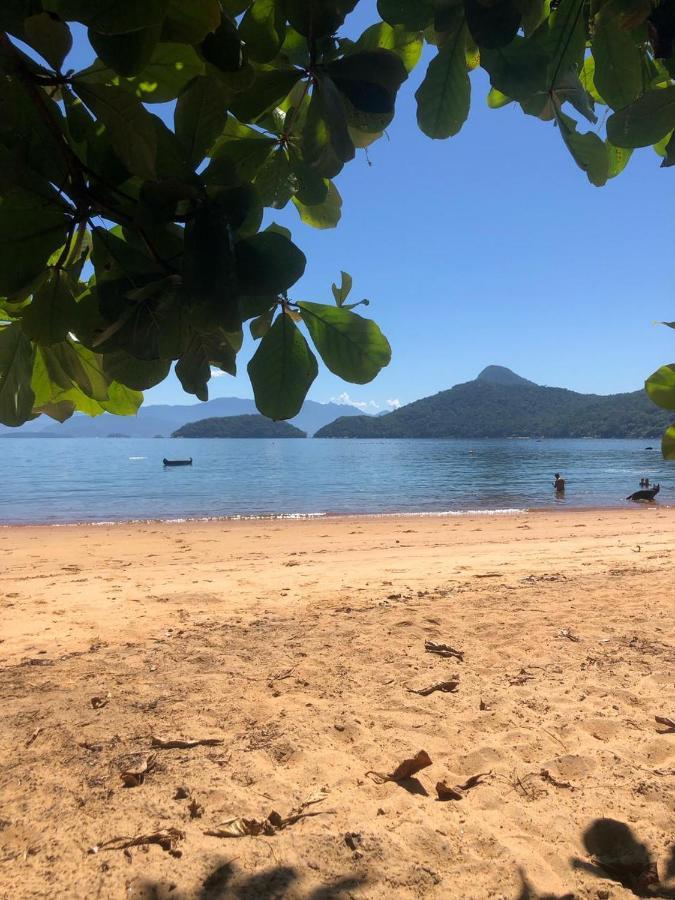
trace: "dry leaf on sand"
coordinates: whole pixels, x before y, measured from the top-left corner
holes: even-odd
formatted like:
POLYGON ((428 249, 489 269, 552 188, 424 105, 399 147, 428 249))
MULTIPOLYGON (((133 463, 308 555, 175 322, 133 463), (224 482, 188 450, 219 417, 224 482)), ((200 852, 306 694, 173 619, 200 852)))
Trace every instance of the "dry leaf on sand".
POLYGON ((457 801, 463 799, 467 791, 481 783, 483 778, 489 776, 491 772, 479 773, 469 777, 464 783, 453 786, 448 785, 445 781, 439 781, 436 785, 437 798, 442 801, 453 800, 457 801))
POLYGON ((138 846, 150 844, 158 844, 164 850, 174 854, 180 853, 176 849, 177 843, 184 839, 185 835, 183 831, 172 827, 167 829, 131 837, 122 836, 109 839, 89 849, 88 853, 96 853, 102 850, 124 850, 134 846, 138 846))
POLYGON ((158 749, 191 749, 198 746, 217 746, 224 743, 223 739, 210 738, 198 739, 164 739, 154 736, 152 736, 151 747, 158 749))
POLYGON ((375 780, 381 784, 390 781, 399 782, 410 778, 423 769, 431 765, 432 761, 427 752, 421 749, 414 757, 405 759, 389 774, 379 772, 372 770, 365 772, 366 776, 376 776, 375 780))
POLYGON ((325 793, 320 791, 310 797, 283 818, 278 812, 272 811, 265 820, 250 818, 238 817, 225 821, 215 828, 204 832, 206 835, 225 838, 264 835, 270 836, 294 824, 303 818, 320 815, 321 811, 306 812, 307 807, 321 802, 326 799, 325 793))
POLYGON ((670 730, 675 730, 675 718, 662 716, 655 716, 655 721, 660 724, 666 726, 670 730))
POLYGON ((152 753, 136 753, 122 757, 119 762, 120 766, 120 776, 126 787, 135 787, 142 784, 147 774, 154 768, 156 760, 156 754, 152 753))
POLYGON ((440 691, 445 693, 452 692, 456 692, 459 686, 459 680, 457 679, 452 680, 437 682, 423 688, 417 689, 406 687, 407 691, 423 696, 427 696, 436 691, 440 691))
POLYGON ((464 661, 464 652, 456 649, 446 644, 433 642, 429 640, 425 640, 425 650, 430 653, 434 653, 443 657, 452 657, 456 658, 460 661, 464 661))

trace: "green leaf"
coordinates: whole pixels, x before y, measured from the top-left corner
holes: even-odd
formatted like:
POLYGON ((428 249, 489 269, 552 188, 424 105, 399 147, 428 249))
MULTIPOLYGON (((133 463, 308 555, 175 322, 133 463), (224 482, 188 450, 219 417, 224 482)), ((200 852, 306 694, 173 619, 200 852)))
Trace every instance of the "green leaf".
POLYGON ((612 144, 618 147, 632 148, 643 147, 655 144, 675 127, 675 86, 649 91, 627 107, 614 113, 607 121, 607 135, 612 144))
POLYGON ((208 400, 208 382, 211 376, 211 370, 208 358, 199 335, 195 335, 191 341, 186 351, 177 362, 175 368, 176 375, 179 379, 184 390, 188 393, 194 394, 199 400, 204 401, 208 400))
POLYGON ((188 160, 194 165, 198 165, 204 158, 218 136, 222 133, 227 121, 227 93, 216 79, 203 76, 192 81, 179 97, 174 113, 175 134, 188 160))
POLYGON ((272 60, 278 53, 283 42, 285 34, 285 17, 281 2, 277 0, 255 0, 246 12, 239 26, 239 31, 241 38, 246 44, 249 57, 257 62, 263 63, 272 60))
POLYGON ((422 38, 418 32, 410 31, 399 25, 392 26, 385 22, 381 22, 366 29, 355 44, 354 51, 361 51, 383 49, 392 51, 401 59, 407 72, 411 71, 419 61, 422 52, 423 44, 422 38))
POLYGON ((101 84, 90 84, 74 79, 73 86, 77 94, 106 128, 110 142, 116 154, 130 172, 144 178, 153 179, 156 171, 157 143, 157 131, 155 123, 155 117, 148 113, 138 99, 121 89, 101 84))
POLYGON ((393 116, 396 95, 401 85, 407 78, 407 71, 400 58, 392 50, 376 49, 354 53, 327 64, 324 70, 333 83, 357 111, 393 116))
POLYGON ((675 133, 670 135, 669 139, 664 148, 664 157, 661 164, 661 168, 671 167, 675 165, 675 133))
POLYGON ((594 34, 592 48, 595 65, 594 82, 600 94, 611 108, 620 109, 629 105, 639 96, 643 89, 642 74, 642 54, 631 33, 622 29, 615 18, 599 14, 594 34))
POLYGON ((59 71, 72 46, 72 37, 67 24, 46 12, 27 17, 23 26, 27 42, 56 70, 59 71))
POLYGON ((215 32, 221 22, 221 10, 218 0, 193 0, 187 3, 183 0, 169 0, 166 18, 163 25, 162 40, 169 42, 180 42, 193 45, 202 42, 209 33, 215 32))
POLYGON ((256 70, 254 82, 247 90, 234 96, 230 104, 231 111, 240 121, 248 123, 258 119, 271 109, 280 104, 303 75, 301 69, 289 68, 268 69, 256 70))
POLYGON ((30 304, 23 313, 22 322, 23 331, 31 340, 44 345, 48 345, 64 341, 71 330, 77 310, 69 277, 63 270, 52 269, 47 277, 36 290, 30 304))
POLYGON ((591 132, 581 134, 576 131, 576 121, 558 111, 555 116, 565 143, 578 166, 586 173, 589 180, 594 186, 601 186, 605 184, 609 176, 609 156, 607 145, 595 134, 591 132))
POLYGON ((258 340, 266 334, 270 327, 274 317, 275 311, 274 307, 266 312, 252 320, 249 326, 251 335, 254 340, 258 340))
POLYGON ((521 20, 519 5, 515 0, 498 0, 492 3, 486 4, 478 0, 465 0, 464 5, 467 25, 471 34, 478 45, 482 48, 495 49, 509 44, 517 33, 521 20))
POLYGON ((31 417, 35 396, 31 387, 34 351, 30 341, 23 333, 18 323, 0 328, 0 423, 13 427, 21 425, 31 417))
MULTIPOLYGON (((549 56, 547 79, 549 89, 555 85, 560 74, 572 69, 578 73, 582 69, 587 36, 584 12, 584 0, 562 0, 548 20, 549 30, 545 43, 549 56)), ((531 40, 537 41, 536 34, 531 40)))
POLYGON ((136 391, 142 391, 150 388, 160 383, 168 376, 171 365, 170 360, 139 360, 123 350, 119 350, 104 354, 102 358, 103 371, 108 378, 136 391))
POLYGON ((375 322, 346 309, 303 301, 298 303, 300 313, 323 360, 330 371, 349 382, 363 384, 371 381, 391 359, 390 345, 375 322))
POLYGON ((487 102, 489 108, 494 109, 499 109, 513 102, 513 99, 504 94, 496 88, 492 87, 488 93, 487 102))
POLYGON ((234 22, 228 16, 224 16, 216 30, 212 33, 207 34, 200 48, 202 56, 217 69, 225 73, 233 73, 241 69, 244 61, 239 33, 234 22))
POLYGON ((434 7, 433 0, 378 0, 377 5, 378 13, 385 22, 393 26, 400 25, 411 31, 422 31, 434 21, 434 7))
POLYGON ((267 231, 238 242, 235 247, 237 272, 242 293, 250 295, 280 294, 289 289, 303 275, 306 264, 306 257, 294 243, 282 235, 274 232, 267 231))
POLYGON ((78 74, 77 81, 92 84, 103 84, 111 82, 133 93, 144 103, 163 103, 175 99, 191 80, 204 72, 204 63, 193 48, 184 44, 174 43, 159 43, 156 47, 151 57, 139 73, 131 77, 119 79, 114 71, 100 60, 78 74))
POLYGON ((358 0, 308 0, 285 0, 286 15, 292 27, 303 36, 315 39, 334 34, 342 25, 346 17, 357 5, 358 0))
POLYGON ((78 21, 102 34, 118 34, 135 31, 144 28, 161 24, 167 12, 168 0, 95 0, 43 0, 43 7, 48 11, 55 13, 65 21, 73 20, 78 21))
POLYGON ((294 179, 287 153, 283 147, 279 147, 262 163, 255 178, 254 184, 263 206, 281 209, 287 204, 294 190, 294 179))
MULTIPOLYGON (((99 67, 101 73, 100 80, 113 80, 114 73, 126 77, 136 76, 151 60, 161 34, 161 29, 160 25, 156 25, 129 33, 114 35, 99 34, 89 28, 88 38, 103 65, 99 67)), ((86 78, 86 71, 79 76, 86 78)))
POLYGON ((354 158, 355 149, 348 130, 345 109, 338 90, 330 78, 319 75, 313 91, 308 111, 306 124, 302 138, 302 152, 305 162, 323 177, 332 178, 340 172, 345 162, 354 158))
POLYGON ((39 189, 46 192, 47 198, 23 189, 15 189, 0 196, 0 296, 15 294, 28 287, 31 283, 45 268, 51 253, 64 244, 68 225, 72 221, 56 193, 44 183, 39 189))
POLYGON ((318 372, 317 362, 304 337, 290 316, 282 312, 265 334, 247 368, 253 389, 256 405, 261 414, 276 420, 293 418, 300 411, 307 393, 318 372))
POLYGON ((665 365, 660 368, 649 377, 645 383, 645 388, 649 396, 653 403, 662 408, 669 410, 675 410, 675 365, 665 365))
POLYGON ((485 49, 481 51, 481 64, 489 73, 492 86, 505 95, 519 102, 526 101, 534 95, 543 95, 545 100, 550 85, 546 83, 549 58, 547 50, 535 36, 526 39, 518 37, 508 46, 494 50, 485 49))
POLYGON ((665 432, 662 439, 662 454, 665 460, 675 460, 675 426, 670 426, 665 432))
POLYGON ((334 183, 329 181, 326 195, 323 201, 317 204, 307 205, 302 202, 299 195, 293 196, 293 202, 303 223, 318 229, 326 229, 336 227, 341 217, 342 199, 334 183))
POLYGON ((609 156, 609 166, 608 177, 611 178, 618 176, 624 170, 630 159, 632 154, 632 150, 623 148, 614 147, 608 140, 606 143, 609 156))
POLYGON ((115 415, 122 416, 127 416, 136 415, 143 401, 143 397, 142 393, 116 381, 112 381, 109 386, 108 398, 100 403, 105 412, 115 415))
POLYGON ((188 223, 185 230, 185 249, 183 271, 185 289, 202 310, 205 325, 218 324, 230 330, 236 330, 240 325, 238 310, 238 295, 235 270, 235 259, 231 243, 232 238, 227 211, 222 200, 215 199, 211 202, 202 205, 188 223))
POLYGON ((423 81, 415 95, 417 102, 417 119, 420 129, 428 136, 435 139, 443 139, 457 134, 461 129, 468 116, 470 104, 470 83, 466 67, 465 54, 466 32, 462 27, 447 43, 442 46, 435 57, 430 63, 423 81))
POLYGON ((600 94, 595 83, 595 59, 590 55, 585 58, 583 67, 579 75, 580 82, 585 90, 593 99, 597 103, 605 104, 605 100, 600 94))
POLYGON ((352 288, 353 280, 351 275, 345 271, 341 271, 341 280, 339 289, 335 283, 332 283, 331 287, 335 302, 338 307, 342 307, 347 299, 352 288))
POLYGON ((267 136, 256 130, 240 123, 233 117, 229 117, 223 130, 214 143, 210 151, 212 161, 203 174, 205 181, 210 184, 231 183, 237 177, 244 181, 253 181, 260 167, 269 156, 277 143, 275 139, 267 136))

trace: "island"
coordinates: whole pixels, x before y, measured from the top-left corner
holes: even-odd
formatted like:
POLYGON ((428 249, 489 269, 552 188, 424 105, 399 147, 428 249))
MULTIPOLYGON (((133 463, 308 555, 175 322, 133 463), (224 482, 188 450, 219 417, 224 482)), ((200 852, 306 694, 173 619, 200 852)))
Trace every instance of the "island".
POLYGON ((171 436, 175 438, 307 438, 307 433, 287 422, 271 420, 261 415, 244 415, 207 418, 188 423, 173 432, 171 436))

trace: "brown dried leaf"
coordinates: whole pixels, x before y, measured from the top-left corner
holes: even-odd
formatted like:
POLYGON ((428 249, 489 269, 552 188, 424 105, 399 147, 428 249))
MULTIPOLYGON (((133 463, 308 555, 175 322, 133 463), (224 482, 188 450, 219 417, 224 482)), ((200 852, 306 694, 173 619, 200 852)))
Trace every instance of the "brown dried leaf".
POLYGON ((407 691, 423 696, 427 696, 436 691, 447 692, 456 692, 459 686, 459 680, 449 680, 434 683, 426 687, 419 689, 415 689, 410 687, 406 687, 407 691))
POLYGON ((541 778, 556 787, 573 790, 573 786, 571 783, 557 779, 548 769, 542 768, 540 772, 541 778))
POLYGON ((436 785, 437 798, 442 801, 455 800, 462 800, 464 795, 457 788, 453 788, 443 781, 439 781, 436 785))
POLYGON ((208 738, 200 739, 164 739, 153 736, 151 742, 151 747, 159 749, 191 749, 198 746, 216 746, 224 743, 223 739, 208 738))
POLYGON ((156 760, 156 754, 139 753, 132 754, 123 758, 120 776, 123 782, 126 787, 135 787, 141 785, 144 781, 146 775, 154 768, 156 760))
POLYGON ((388 781, 392 781, 399 782, 411 777, 421 770, 431 765, 432 761, 426 751, 420 750, 414 757, 405 759, 389 774, 382 773, 371 770, 365 773, 367 775, 375 775, 379 783, 384 783, 388 781))
POLYGON ((103 697, 99 696, 95 696, 90 699, 90 703, 93 709, 99 709, 104 707, 108 704, 110 695, 103 697))
POLYGON ((445 657, 452 657, 456 658, 460 661, 464 661, 464 652, 456 649, 447 644, 437 643, 429 640, 425 640, 425 651, 445 657))
POLYGON ((492 774, 492 770, 488 772, 480 773, 471 776, 462 784, 457 786, 459 790, 466 791, 482 783, 482 779, 492 774))
POLYGON ((271 835, 292 825, 303 818, 320 815, 320 812, 307 812, 303 811, 309 806, 326 800, 325 791, 320 791, 311 796, 285 817, 273 810, 265 820, 236 817, 221 824, 216 829, 203 832, 207 835, 224 838, 263 835, 271 835))
POLYGON ((655 720, 656 722, 665 726, 670 729, 675 730, 675 718, 668 717, 662 716, 655 716, 655 720))

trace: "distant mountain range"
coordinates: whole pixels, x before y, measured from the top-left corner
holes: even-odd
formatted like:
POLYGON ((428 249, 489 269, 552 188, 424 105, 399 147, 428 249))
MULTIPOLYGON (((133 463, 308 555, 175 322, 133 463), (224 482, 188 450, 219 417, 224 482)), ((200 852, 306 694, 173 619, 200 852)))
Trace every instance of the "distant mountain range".
POLYGON ((671 421, 671 414, 653 405, 644 391, 603 396, 577 393, 566 389, 540 386, 503 367, 490 365, 474 380, 411 403, 383 416, 342 416, 319 430, 314 437, 371 438, 434 438, 535 437, 563 438, 590 437, 604 438, 613 437, 656 438, 671 421))
MULTIPOLYGON (((142 406, 136 417, 119 417, 106 414, 93 418, 78 414, 60 425, 43 415, 19 428, 10 428, 0 425, 0 436, 33 437, 107 437, 111 436, 140 437, 169 436, 185 424, 206 418, 258 414, 254 401, 240 398, 216 398, 205 402, 187 405, 154 405, 142 406)), ((299 415, 289 421, 310 435, 339 416, 362 415, 360 411, 353 407, 331 403, 322 404, 308 399, 299 415)))
POLYGON ((186 424, 171 434, 175 438, 307 438, 307 433, 285 421, 274 421, 259 415, 247 415, 209 418, 186 424))

